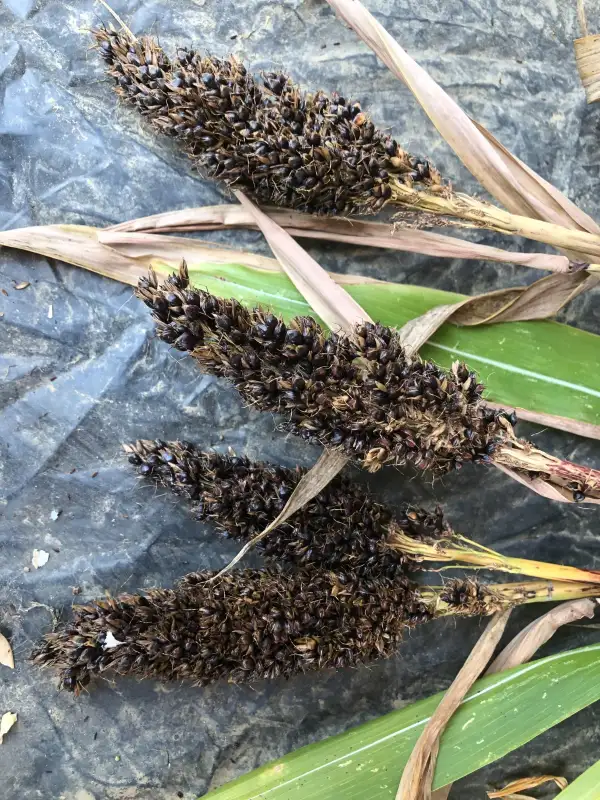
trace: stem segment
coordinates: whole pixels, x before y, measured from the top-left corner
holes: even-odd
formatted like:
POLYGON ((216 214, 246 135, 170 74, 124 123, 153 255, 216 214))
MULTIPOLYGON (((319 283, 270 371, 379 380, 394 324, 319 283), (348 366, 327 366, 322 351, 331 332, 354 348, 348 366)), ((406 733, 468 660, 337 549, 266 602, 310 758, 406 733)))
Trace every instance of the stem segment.
POLYGON ((598 584, 544 581, 502 584, 480 584, 475 581, 462 581, 451 585, 450 589, 438 587, 423 587, 420 592, 423 601, 429 605, 429 609, 434 617, 453 616, 489 615, 512 606, 543 602, 558 602, 600 595, 598 584))
POLYGON ((592 263, 600 260, 600 236, 579 230, 574 230, 558 225, 511 213, 490 204, 483 203, 467 195, 451 193, 447 194, 427 191, 417 191, 398 181, 393 181, 392 190, 392 203, 419 210, 469 221, 477 226, 503 233, 521 236, 556 247, 576 251, 592 263))
POLYGON ((505 556, 498 552, 487 548, 458 534, 451 534, 448 538, 439 540, 432 543, 417 539, 406 534, 402 529, 394 527, 386 541, 386 545, 407 555, 416 561, 449 562, 458 568, 467 565, 561 582, 577 582, 591 584, 600 584, 600 571, 583 569, 571 566, 505 556))
MULTIPOLYGON (((526 441, 511 438, 510 443, 505 443, 499 446, 493 455, 492 460, 495 465, 521 475, 525 484, 529 485, 540 479, 550 489, 554 490, 554 494, 545 494, 553 499, 561 499, 598 502, 600 498, 600 471, 561 459, 539 450, 526 441)), ((541 495, 546 492, 536 489, 541 495)))

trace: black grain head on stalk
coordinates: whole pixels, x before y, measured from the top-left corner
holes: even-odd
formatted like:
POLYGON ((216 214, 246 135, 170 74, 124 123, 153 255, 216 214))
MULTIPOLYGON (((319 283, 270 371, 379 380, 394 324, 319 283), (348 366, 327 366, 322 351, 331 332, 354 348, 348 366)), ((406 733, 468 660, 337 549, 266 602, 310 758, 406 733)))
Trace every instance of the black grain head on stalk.
POLYGON ((143 595, 121 595, 74 607, 74 619, 61 629, 49 634, 32 655, 34 662, 58 670, 63 688, 78 691, 94 677, 113 674, 169 680, 190 679, 201 685, 224 679, 235 683, 291 675, 323 668, 351 666, 394 654, 407 627, 432 618, 414 586, 405 580, 361 580, 349 575, 343 579, 325 570, 302 570, 288 574, 277 571, 242 570, 229 573, 216 582, 208 581, 215 573, 197 573, 186 576, 175 590, 152 590, 143 595))
POLYGON ((100 27, 92 32, 107 65, 107 73, 114 78, 116 92, 149 120, 156 129, 177 139, 198 167, 211 176, 252 194, 260 202, 322 214, 376 213, 392 196, 392 183, 434 189, 442 187, 439 174, 428 161, 410 156, 385 132, 378 130, 359 105, 337 94, 305 93, 283 73, 267 73, 257 82, 235 57, 221 59, 182 49, 171 61, 150 36, 132 42, 128 34, 100 27))
POLYGON ((195 573, 184 577, 175 590, 153 589, 142 595, 123 595, 99 599, 73 609, 73 619, 60 629, 46 635, 31 657, 35 664, 56 669, 62 687, 77 693, 94 678, 124 675, 168 681, 190 680, 202 685, 225 679, 234 683, 295 675, 320 669, 353 666, 395 654, 407 629, 438 617, 488 614, 523 603, 595 596, 598 586, 578 583, 552 584, 541 580, 526 584, 483 585, 471 579, 453 581, 444 587, 419 587, 405 578, 358 579, 355 575, 336 576, 331 570, 303 569, 288 573, 272 570, 245 570, 229 572, 216 581, 214 572, 195 573))
MULTIPOLYGON (((303 566, 313 565, 332 570, 340 577, 346 570, 360 577, 385 576, 391 578, 416 567, 416 562, 400 551, 386 546, 391 524, 416 540, 434 541, 451 536, 452 532, 439 509, 432 513, 405 505, 394 514, 385 506, 373 500, 366 491, 345 476, 336 476, 323 491, 258 544, 268 559, 303 566)), ((157 480, 172 491, 189 499, 196 519, 215 522, 228 536, 248 540, 259 534, 282 510, 306 470, 290 469, 235 456, 201 452, 188 443, 144 440, 125 446, 130 462, 137 466, 140 474, 157 480)))
POLYGON ((178 273, 166 279, 160 287, 154 272, 139 282, 136 294, 153 312, 159 338, 192 355, 203 371, 231 380, 244 399, 259 410, 277 413, 282 416, 282 428, 326 447, 341 448, 360 465, 374 472, 385 464, 403 465, 408 462, 438 474, 461 467, 464 462, 488 462, 497 445, 512 435, 512 426, 505 413, 487 409, 481 401, 482 386, 464 364, 456 362, 449 372, 404 352, 397 332, 380 324, 367 323, 356 326, 351 335, 326 334, 312 317, 299 317, 286 324, 281 318, 260 309, 249 310, 234 300, 225 300, 191 287, 185 262, 178 273))

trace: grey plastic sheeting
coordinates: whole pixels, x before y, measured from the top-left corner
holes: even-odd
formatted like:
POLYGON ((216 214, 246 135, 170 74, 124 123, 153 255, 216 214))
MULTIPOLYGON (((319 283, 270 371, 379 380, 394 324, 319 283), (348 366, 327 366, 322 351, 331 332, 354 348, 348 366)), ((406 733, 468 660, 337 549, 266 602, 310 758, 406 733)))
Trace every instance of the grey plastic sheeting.
MULTIPOLYGON (((191 798, 290 750, 341 731, 447 687, 483 628, 477 620, 439 622, 411 634, 397 657, 371 667, 240 686, 221 684, 204 689, 133 682, 104 683, 78 699, 57 691, 52 675, 30 668, 26 659, 35 638, 51 628, 54 610, 67 615, 76 585, 83 600, 111 592, 168 584, 190 569, 223 567, 238 549, 195 522, 166 495, 141 484, 120 455, 120 443, 140 437, 182 438, 290 465, 313 463, 319 451, 276 432, 271 417, 248 410, 225 384, 199 374, 190 362, 153 339, 151 322, 129 288, 55 261, 16 251, 0 251, 0 311, 0 484, 0 628, 14 643, 16 671, 0 668, 0 711, 17 711, 20 720, 0 748, 0 794, 7 800, 38 798, 191 798), (35 547, 50 552, 43 569, 27 571, 35 547), (14 281, 30 281, 29 288, 16 292, 14 281)), ((186 159, 141 126, 134 114, 118 107, 85 29, 107 18, 99 3, 5 0, 0 10, 0 228, 64 222, 102 226, 164 210, 226 201, 218 188, 192 175, 186 159)), ((473 116, 487 125, 509 148, 598 218, 598 109, 586 107, 574 64, 575 5, 542 0, 508 4, 495 0, 369 1, 388 29, 473 116)), ((256 69, 285 66, 303 85, 342 91, 358 99, 413 152, 429 156, 466 191, 479 191, 408 93, 320 0, 234 3, 229 0, 113 3, 135 33, 156 31, 167 50, 192 42, 220 55, 233 50, 256 69)), ((598 567, 598 508, 556 505, 526 491, 494 469, 467 469, 433 485, 390 470, 359 478, 390 502, 443 503, 458 529, 508 553, 598 567)), ((330 269, 474 294, 540 277, 521 268, 312 243, 308 249, 330 269)), ((454 797, 481 798, 485 788, 525 774, 553 773, 574 777, 597 758, 600 742, 598 709, 591 707, 512 755, 457 784, 454 797)), ((591 441, 522 424, 521 431, 545 449, 589 465, 600 462, 600 447, 591 441)), ((599 292, 591 292, 572 304, 562 318, 600 334, 599 292)), ((543 653, 596 642, 597 632, 574 627, 561 631, 543 653)), ((210 238, 269 253, 259 233, 237 232, 210 238)), ((528 609, 514 612, 509 632, 517 631, 540 611, 528 609)), ((479 241, 534 250, 536 246, 479 233, 479 241)), ((600 4, 587 1, 589 19, 600 20, 600 4)), ((391 791, 399 776, 386 774, 391 791)))

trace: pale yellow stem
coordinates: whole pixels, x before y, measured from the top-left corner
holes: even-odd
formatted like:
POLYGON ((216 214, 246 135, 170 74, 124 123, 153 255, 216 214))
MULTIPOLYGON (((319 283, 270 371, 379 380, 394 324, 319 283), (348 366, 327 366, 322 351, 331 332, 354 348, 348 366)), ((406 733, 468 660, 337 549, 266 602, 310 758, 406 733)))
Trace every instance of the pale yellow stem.
POLYGON ((450 562, 458 568, 467 565, 550 580, 582 582, 590 584, 600 584, 600 571, 590 570, 559 564, 505 556, 457 534, 453 535, 448 539, 442 539, 433 543, 428 543, 410 536, 400 529, 394 528, 386 541, 386 546, 409 556, 416 561, 443 562, 450 562))
POLYGON ((505 210, 463 194, 416 190, 395 179, 392 186, 392 203, 436 214, 467 220, 477 226, 508 234, 521 236, 559 248, 579 252, 587 261, 594 262, 600 260, 600 236, 580 230, 576 230, 540 220, 513 214, 505 210))

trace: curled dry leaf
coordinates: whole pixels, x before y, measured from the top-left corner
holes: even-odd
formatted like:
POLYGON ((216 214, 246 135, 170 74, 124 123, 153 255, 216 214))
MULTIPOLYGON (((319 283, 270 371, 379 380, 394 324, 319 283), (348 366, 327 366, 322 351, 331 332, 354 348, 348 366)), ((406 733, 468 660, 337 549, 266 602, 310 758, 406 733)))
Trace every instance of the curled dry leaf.
POLYGON ((402 330, 403 345, 409 349, 417 350, 445 323, 466 326, 543 319, 556 315, 561 308, 580 293, 598 282, 598 276, 578 271, 569 275, 553 275, 540 279, 530 286, 499 290, 462 300, 455 304, 438 306, 406 324, 402 330))
MULTIPOLYGON (((569 258, 560 255, 540 253, 525 253, 506 250, 424 230, 393 224, 335 217, 317 217, 301 212, 268 207, 261 209, 275 222, 296 238, 314 238, 351 244, 418 253, 435 257, 473 259, 513 264, 554 272, 565 273, 570 271, 569 258)), ((217 205, 166 212, 121 223, 106 229, 99 234, 99 240, 111 246, 110 233, 140 232, 161 234, 258 227, 253 217, 244 207, 237 205, 217 205)))
POLYGON ((555 633, 561 627, 586 617, 593 618, 596 606, 594 601, 590 599, 580 599, 567 602, 555 607, 523 629, 504 649, 492 663, 487 671, 486 675, 494 674, 529 661, 535 654, 555 633))
POLYGON ((350 331, 357 324, 363 321, 372 321, 368 314, 361 307, 285 230, 265 214, 239 190, 234 193, 240 202, 252 215, 283 269, 299 291, 322 320, 330 327, 350 331))
POLYGON ((17 714, 10 712, 5 712, 0 719, 0 744, 4 743, 3 742, 3 738, 11 729, 17 721, 17 714))
MULTIPOLYGON (((563 603, 555 607, 527 626, 505 647, 488 668, 485 675, 496 674, 529 661, 535 654, 554 634, 560 627, 586 617, 593 618, 596 606, 592 599, 578 599, 563 603)), ((433 793, 432 800, 447 800, 453 784, 449 784, 433 793)), ((515 791, 517 787, 513 787, 508 795, 515 791)), ((530 785, 519 788, 534 788, 530 785)), ((488 795, 502 797, 507 795, 488 795)))
POLYGON ((512 781, 500 790, 486 793, 490 800, 498 798, 508 798, 518 792, 535 788, 550 782, 554 782, 561 791, 567 787, 568 781, 563 777, 547 775, 523 778, 512 781))
POLYGON ((440 737, 452 716, 473 684, 487 664, 504 631, 511 612, 509 610, 494 615, 449 689, 446 693, 425 727, 414 748, 410 758, 404 769, 395 800, 424 800, 431 797, 431 787, 440 737))
POLYGON ((5 636, 0 633, 0 664, 8 667, 14 670, 14 658, 11 646, 5 636))

